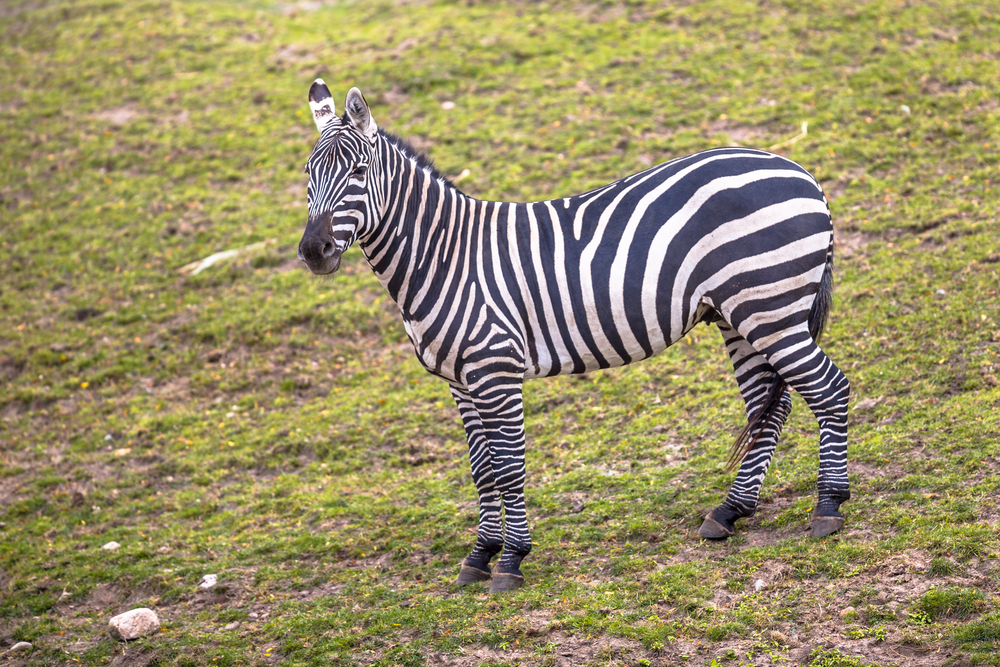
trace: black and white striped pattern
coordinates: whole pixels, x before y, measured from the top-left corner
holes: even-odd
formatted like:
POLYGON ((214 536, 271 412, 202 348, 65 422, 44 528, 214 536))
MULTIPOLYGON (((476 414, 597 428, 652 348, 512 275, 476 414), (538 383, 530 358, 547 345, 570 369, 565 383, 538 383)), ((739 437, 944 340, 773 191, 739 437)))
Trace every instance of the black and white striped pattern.
MULTIPOLYGON (((316 274, 336 271, 341 253, 356 240, 382 284, 400 308, 407 333, 423 366, 450 384, 468 436, 473 476, 480 496, 480 527, 476 547, 464 563, 460 583, 490 577, 490 559, 504 551, 492 574, 494 591, 518 586, 521 560, 532 549, 524 507, 524 429, 521 388, 525 378, 584 372, 627 364, 660 353, 701 321, 719 324, 750 418, 739 473, 726 501, 708 515, 700 533, 715 538, 731 534, 736 520, 755 512, 761 485, 791 403, 787 386, 801 393, 820 424, 819 502, 813 523, 815 535, 833 532, 843 523, 837 507, 849 497, 846 463, 848 381, 815 343, 829 305, 833 233, 827 202, 819 186, 805 170, 781 156, 742 148, 720 148, 673 160, 581 195, 529 204, 478 201, 460 192, 399 139, 378 130, 359 90, 351 89, 344 118, 319 123, 321 137, 309 161, 309 221, 299 255, 316 274)), ((317 81, 309 98, 330 95, 317 81)))

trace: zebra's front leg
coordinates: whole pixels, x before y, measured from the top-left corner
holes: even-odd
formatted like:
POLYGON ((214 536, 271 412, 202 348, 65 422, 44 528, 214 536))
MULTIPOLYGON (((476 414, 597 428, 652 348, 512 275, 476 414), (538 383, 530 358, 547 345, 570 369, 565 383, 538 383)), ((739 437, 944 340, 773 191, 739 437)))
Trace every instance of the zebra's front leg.
POLYGON ((456 585, 461 586, 491 579, 490 561, 503 548, 503 537, 501 513, 502 499, 495 482, 489 445, 485 435, 483 424, 469 394, 464 388, 452 385, 451 391, 460 413, 467 436, 471 469, 479 500, 479 520, 476 544, 471 552, 462 562, 456 585))
MULTIPOLYGON (((767 421, 757 426, 748 436, 755 444, 742 460, 737 476, 724 502, 709 512, 698 531, 701 536, 708 539, 724 539, 735 533, 735 522, 742 518, 748 518, 756 512, 759 502, 759 494, 785 421, 791 410, 791 399, 787 388, 781 396, 777 407, 767 421)), ((764 409, 771 386, 778 378, 777 374, 764 357, 760 354, 733 328, 725 320, 717 323, 722 334, 736 374, 736 379, 745 402, 748 421, 758 410, 764 409)))
POLYGON ((524 583, 524 577, 520 569, 521 562, 531 551, 532 545, 526 517, 524 490, 525 476, 525 436, 520 373, 512 372, 494 372, 470 388, 470 395, 480 418, 488 445, 494 483, 502 501, 504 517, 503 552, 492 574, 491 593, 495 593, 517 589, 524 583))

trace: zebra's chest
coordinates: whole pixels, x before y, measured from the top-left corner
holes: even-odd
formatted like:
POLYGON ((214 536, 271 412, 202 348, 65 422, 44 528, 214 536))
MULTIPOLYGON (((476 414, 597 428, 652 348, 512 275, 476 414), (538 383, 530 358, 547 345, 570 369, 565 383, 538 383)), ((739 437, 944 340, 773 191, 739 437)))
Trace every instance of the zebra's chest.
POLYGON ((443 353, 444 341, 431 335, 426 323, 408 318, 404 314, 403 319, 403 325, 418 360, 425 369, 433 374, 449 381, 457 380, 454 364, 445 364, 443 353))

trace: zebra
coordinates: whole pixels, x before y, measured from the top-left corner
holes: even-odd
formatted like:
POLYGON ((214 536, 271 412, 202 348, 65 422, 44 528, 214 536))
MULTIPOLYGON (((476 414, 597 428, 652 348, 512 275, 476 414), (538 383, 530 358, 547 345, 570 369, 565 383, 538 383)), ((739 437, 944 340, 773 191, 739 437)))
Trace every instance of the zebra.
POLYGON ((379 281, 400 309, 405 329, 423 368, 448 383, 467 435, 470 465, 480 504, 476 545, 461 562, 457 585, 489 580, 491 592, 514 590, 525 582, 520 565, 532 548, 525 510, 525 438, 522 385, 525 379, 616 367, 653 356, 679 340, 699 322, 719 326, 745 405, 747 424, 735 442, 730 465, 739 464, 737 476, 724 501, 705 516, 698 532, 705 539, 724 539, 734 533, 736 521, 756 513, 760 490, 796 389, 813 413, 820 427, 818 499, 811 518, 812 535, 822 537, 838 531, 845 521, 839 506, 850 497, 846 460, 849 381, 816 344, 831 306, 833 231, 828 203, 820 185, 803 167, 779 155, 738 147, 717 148, 668 161, 580 195, 530 203, 480 201, 461 192, 424 157, 397 136, 379 129, 364 97, 356 86, 347 93, 344 115, 337 116, 329 87, 319 78, 310 86, 309 101, 320 136, 306 164, 308 220, 297 254, 313 274, 331 274, 339 268, 343 252, 357 241, 379 281))

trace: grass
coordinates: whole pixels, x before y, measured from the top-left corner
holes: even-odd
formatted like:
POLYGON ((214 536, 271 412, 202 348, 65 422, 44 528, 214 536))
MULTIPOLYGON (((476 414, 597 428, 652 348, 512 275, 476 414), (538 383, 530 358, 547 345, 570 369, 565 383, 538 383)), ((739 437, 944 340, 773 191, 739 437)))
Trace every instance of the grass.
POLYGON ((868 2, 548 3, 200 3, 118 0, 31 3, 14 0, 0 12, 0 220, 0 649, 25 640, 35 645, 22 664, 234 665, 631 664, 762 664, 814 660, 813 665, 934 664, 947 652, 960 664, 997 664, 1000 419, 1000 203, 999 16, 989 4, 868 2), (412 139, 470 193, 483 198, 528 200, 583 191, 663 160, 720 144, 773 146, 815 173, 828 193, 837 229, 835 306, 823 347, 853 382, 849 469, 854 490, 843 533, 816 541, 803 532, 814 499, 816 424, 798 397, 763 492, 762 510, 725 544, 702 543, 693 532, 734 478, 724 467, 726 450, 741 424, 742 405, 717 331, 701 326, 664 355, 630 368, 527 384, 528 508, 536 549, 524 565, 528 586, 504 598, 451 586, 458 562, 472 545, 477 514, 461 426, 445 385, 419 368, 394 309, 356 249, 333 281, 307 275, 293 255, 305 221, 304 162, 316 135, 304 97, 316 75, 328 81, 339 104, 352 84, 362 87, 380 126, 412 139), (138 605, 158 611, 162 633, 124 646, 106 636, 109 616, 138 605), (256 250, 192 275, 179 269, 216 252, 256 244, 256 250), (216 590, 197 588, 208 572, 220 575, 216 590))

